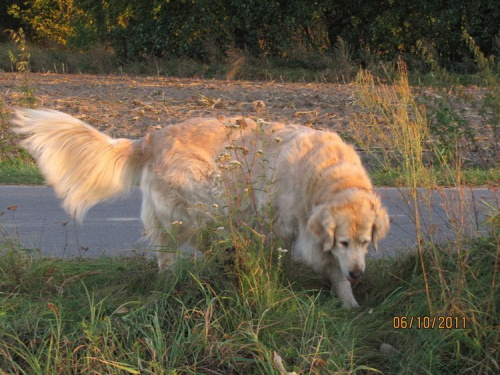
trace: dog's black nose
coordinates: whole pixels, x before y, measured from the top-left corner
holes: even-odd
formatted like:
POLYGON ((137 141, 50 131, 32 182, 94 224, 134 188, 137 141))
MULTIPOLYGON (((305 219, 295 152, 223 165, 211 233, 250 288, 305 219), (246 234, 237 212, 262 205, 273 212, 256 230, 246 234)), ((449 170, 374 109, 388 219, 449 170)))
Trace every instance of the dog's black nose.
POLYGON ((352 279, 355 280, 359 278, 363 275, 363 271, 358 269, 359 270, 350 271, 349 274, 352 279))

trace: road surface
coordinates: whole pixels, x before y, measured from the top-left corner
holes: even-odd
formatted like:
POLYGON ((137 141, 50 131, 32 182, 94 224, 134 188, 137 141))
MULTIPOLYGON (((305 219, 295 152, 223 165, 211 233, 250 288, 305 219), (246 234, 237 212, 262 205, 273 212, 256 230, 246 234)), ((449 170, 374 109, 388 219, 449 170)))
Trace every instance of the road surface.
MULTIPOLYGON (((142 225, 140 219, 141 193, 137 188, 128 197, 100 204, 90 209, 82 224, 78 224, 63 211, 60 200, 56 198, 52 187, 0 186, 0 243, 7 236, 21 243, 23 247, 35 249, 46 255, 65 257, 74 256, 127 255, 152 251, 148 243, 142 239, 142 225)), ((463 199, 457 199, 458 193, 450 188, 430 193, 421 189, 419 196, 422 213, 422 225, 433 234, 435 241, 442 241, 455 236, 466 227, 465 223, 469 223, 467 230, 474 232, 474 225, 483 221, 492 208, 499 205, 500 192, 480 188, 466 191, 463 199)), ((406 250, 415 246, 416 242, 414 219, 407 201, 406 193, 394 188, 377 189, 389 211, 392 223, 388 236, 379 245, 382 254, 393 254, 399 250, 406 250)))

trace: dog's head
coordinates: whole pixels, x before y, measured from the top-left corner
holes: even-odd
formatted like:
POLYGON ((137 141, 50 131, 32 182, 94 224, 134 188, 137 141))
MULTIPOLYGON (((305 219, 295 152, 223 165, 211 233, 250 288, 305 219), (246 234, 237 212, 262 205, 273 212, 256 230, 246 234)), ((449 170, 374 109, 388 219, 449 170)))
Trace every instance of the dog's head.
POLYGON ((365 257, 371 244, 378 251, 377 244, 387 234, 390 225, 387 211, 382 205, 378 196, 368 191, 354 190, 337 197, 330 203, 316 206, 308 222, 308 228, 317 238, 321 243, 323 251, 332 253, 339 263, 342 273, 348 280, 353 281, 361 277, 365 269, 365 257))

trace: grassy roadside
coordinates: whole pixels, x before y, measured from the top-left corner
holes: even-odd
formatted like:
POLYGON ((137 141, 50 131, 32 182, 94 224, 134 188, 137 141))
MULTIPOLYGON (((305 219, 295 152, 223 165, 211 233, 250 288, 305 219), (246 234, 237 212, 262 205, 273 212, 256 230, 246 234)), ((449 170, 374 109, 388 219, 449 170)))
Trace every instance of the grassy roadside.
POLYGON ((363 308, 348 311, 340 308, 340 302, 329 294, 307 269, 285 269, 279 257, 266 251, 243 251, 233 260, 223 248, 210 247, 202 260, 182 262, 169 273, 158 275, 153 261, 144 258, 52 259, 27 253, 13 245, 2 245, 0 261, 0 332, 0 367, 9 373, 176 373, 248 374, 279 373, 275 353, 280 356, 286 369, 300 373, 389 373, 398 374, 431 373, 437 374, 494 373, 500 358, 498 348, 500 318, 498 284, 498 228, 496 234, 468 243, 468 253, 457 253, 447 246, 425 249, 428 254, 439 254, 440 268, 430 274, 429 286, 433 311, 427 304, 425 286, 417 254, 412 253, 396 259, 372 260, 368 266, 368 273, 354 289, 363 308))

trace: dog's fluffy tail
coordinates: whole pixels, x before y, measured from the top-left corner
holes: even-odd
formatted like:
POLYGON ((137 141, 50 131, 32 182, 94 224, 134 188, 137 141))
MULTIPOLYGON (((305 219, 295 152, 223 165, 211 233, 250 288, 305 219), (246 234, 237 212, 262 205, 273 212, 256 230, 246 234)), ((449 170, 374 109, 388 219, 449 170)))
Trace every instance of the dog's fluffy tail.
POLYGON ((14 131, 28 136, 21 143, 23 147, 29 151, 36 160, 41 171, 49 184, 53 185, 58 196, 64 200, 63 207, 78 220, 82 219, 88 209, 100 201, 127 193, 132 187, 142 169, 144 158, 142 154, 142 140, 134 141, 126 139, 113 139, 81 121, 71 116, 58 111, 46 110, 18 109, 12 122, 17 126, 14 131))

